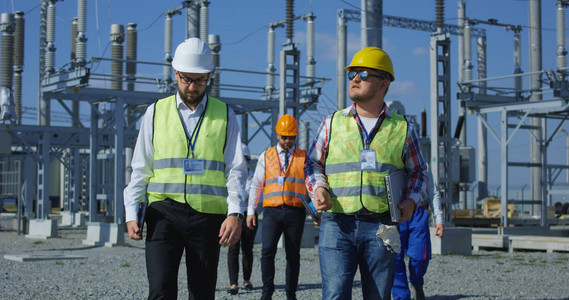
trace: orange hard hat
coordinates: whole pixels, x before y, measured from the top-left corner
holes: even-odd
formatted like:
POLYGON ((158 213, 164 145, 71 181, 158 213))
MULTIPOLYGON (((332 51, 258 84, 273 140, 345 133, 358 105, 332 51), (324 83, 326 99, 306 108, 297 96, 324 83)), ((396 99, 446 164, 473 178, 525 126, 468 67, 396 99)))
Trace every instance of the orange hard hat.
POLYGON ((296 119, 292 116, 288 114, 285 114, 279 118, 275 127, 275 129, 276 133, 282 136, 294 136, 298 135, 298 127, 296 119))

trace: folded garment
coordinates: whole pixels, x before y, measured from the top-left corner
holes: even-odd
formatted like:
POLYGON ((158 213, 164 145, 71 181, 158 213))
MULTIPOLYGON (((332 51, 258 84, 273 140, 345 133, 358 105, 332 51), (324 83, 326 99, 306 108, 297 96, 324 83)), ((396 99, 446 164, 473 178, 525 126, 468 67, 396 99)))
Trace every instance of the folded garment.
POLYGON ((401 246, 400 235, 396 225, 389 225, 381 224, 378 229, 376 236, 381 239, 387 248, 391 251, 398 254, 401 250, 401 246))

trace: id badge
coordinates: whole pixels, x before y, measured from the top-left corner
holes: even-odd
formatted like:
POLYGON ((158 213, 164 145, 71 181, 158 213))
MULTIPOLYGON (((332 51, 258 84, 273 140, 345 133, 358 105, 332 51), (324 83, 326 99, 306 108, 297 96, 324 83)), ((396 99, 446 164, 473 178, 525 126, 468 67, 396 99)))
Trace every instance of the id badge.
POLYGON ((184 159, 183 163, 184 173, 185 175, 204 174, 205 167, 205 163, 203 159, 184 159))
POLYGON ((283 176, 279 176, 277 180, 278 182, 278 186, 283 186, 284 184, 284 178, 283 176))
POLYGON ((376 171, 376 163, 375 150, 361 150, 360 154, 361 168, 362 171, 376 171))

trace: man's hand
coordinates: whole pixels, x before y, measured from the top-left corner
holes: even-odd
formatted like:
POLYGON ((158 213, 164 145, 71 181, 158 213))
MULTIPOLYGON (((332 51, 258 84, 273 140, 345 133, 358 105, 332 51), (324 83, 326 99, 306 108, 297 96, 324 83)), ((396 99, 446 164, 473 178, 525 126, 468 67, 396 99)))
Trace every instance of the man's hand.
POLYGON ((139 226, 138 225, 138 221, 134 220, 133 220, 126 223, 128 234, 129 238, 133 240, 141 240, 142 238, 142 233, 139 226))
POLYGON ((322 214, 320 213, 316 213, 316 217, 314 221, 313 219, 313 224, 316 226, 320 226, 321 222, 321 216, 322 214))
POLYGON ((257 226, 257 224, 256 220, 255 215, 248 215, 246 218, 246 223, 248 228, 252 230, 257 226))
POLYGON ((232 245, 238 242, 241 234, 241 230, 242 222, 239 221, 237 217, 233 216, 228 216, 222 224, 220 228, 219 234, 220 240, 219 244, 223 247, 227 247, 232 245))
POLYGON ((444 232, 444 225, 442 224, 436 224, 435 233, 435 235, 439 237, 440 238, 441 238, 444 232))
POLYGON ((415 210, 416 205, 414 201, 410 199, 406 199, 398 205, 398 207, 401 211, 401 218, 396 222, 401 223, 409 220, 413 214, 415 210))
POLYGON ((330 200, 330 196, 329 191, 324 188, 320 187, 315 191, 314 196, 314 206, 317 211, 326 211, 332 208, 332 204, 330 200))

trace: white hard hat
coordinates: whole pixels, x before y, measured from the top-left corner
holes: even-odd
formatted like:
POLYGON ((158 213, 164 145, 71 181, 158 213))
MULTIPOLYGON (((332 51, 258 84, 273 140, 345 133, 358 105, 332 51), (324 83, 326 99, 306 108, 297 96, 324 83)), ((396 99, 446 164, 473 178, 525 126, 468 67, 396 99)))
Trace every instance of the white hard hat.
POLYGON ((174 57, 172 61, 172 67, 179 72, 190 73, 208 73, 212 72, 214 68, 214 64, 211 49, 203 41, 198 38, 189 38, 180 44, 176 49, 174 57))
POLYGON ((242 149, 243 155, 249 158, 251 158, 251 152, 247 145, 244 143, 242 143, 242 149))

